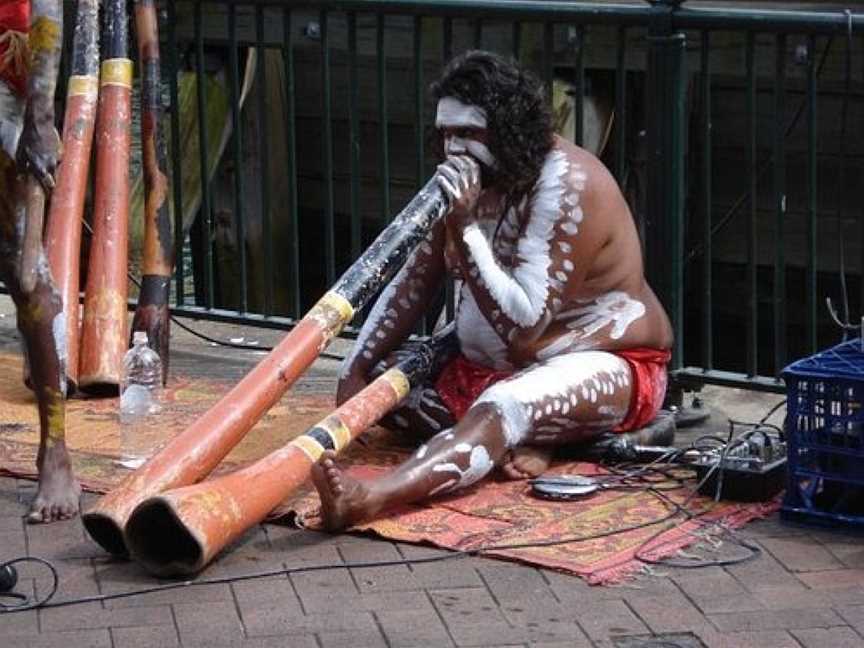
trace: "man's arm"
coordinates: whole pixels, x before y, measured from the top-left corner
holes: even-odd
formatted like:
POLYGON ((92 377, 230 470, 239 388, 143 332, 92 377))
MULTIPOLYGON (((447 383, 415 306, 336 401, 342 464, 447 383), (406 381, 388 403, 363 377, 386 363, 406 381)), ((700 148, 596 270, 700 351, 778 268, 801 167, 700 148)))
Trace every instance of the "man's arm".
POLYGON ((382 292, 363 325, 350 354, 344 361, 337 390, 337 403, 344 402, 367 384, 370 371, 392 351, 408 338, 416 324, 427 311, 441 284, 444 273, 443 251, 444 237, 444 224, 439 221, 413 252, 403 267, 382 292))
MULTIPOLYGON (((476 222, 470 219, 452 220, 448 223, 457 245, 465 278, 481 311, 515 357, 528 352, 562 307, 578 294, 600 246, 597 228, 585 228, 584 195, 587 177, 580 164, 559 149, 550 154, 543 168, 540 177, 525 206, 526 225, 518 235, 513 268, 504 267, 496 257, 491 245, 476 222)), ((506 216, 503 225, 512 227, 506 216)))

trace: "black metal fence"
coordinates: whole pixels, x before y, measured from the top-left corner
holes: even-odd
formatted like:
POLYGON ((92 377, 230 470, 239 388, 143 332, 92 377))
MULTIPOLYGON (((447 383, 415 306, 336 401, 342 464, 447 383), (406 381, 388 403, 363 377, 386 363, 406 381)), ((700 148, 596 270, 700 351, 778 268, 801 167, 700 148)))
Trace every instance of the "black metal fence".
POLYGON ((295 2, 255 0, 181 0, 165 3, 162 13, 163 61, 168 82, 173 200, 178 250, 190 245, 195 287, 182 263, 176 274, 175 313, 288 328, 359 254, 392 215, 426 180, 434 167, 426 136, 432 113, 424 90, 446 59, 465 49, 484 48, 519 57, 545 80, 551 96, 565 87, 557 108, 570 115, 574 141, 584 143, 589 106, 600 106, 601 156, 624 188, 644 240, 648 278, 671 315, 676 336, 672 368, 681 383, 711 382, 767 389, 781 389, 777 374, 789 360, 838 340, 842 332, 827 316, 822 300, 831 295, 845 318, 862 311, 864 234, 855 183, 862 170, 864 16, 847 11, 806 12, 691 8, 676 0, 617 5, 593 2, 361 0, 295 2))

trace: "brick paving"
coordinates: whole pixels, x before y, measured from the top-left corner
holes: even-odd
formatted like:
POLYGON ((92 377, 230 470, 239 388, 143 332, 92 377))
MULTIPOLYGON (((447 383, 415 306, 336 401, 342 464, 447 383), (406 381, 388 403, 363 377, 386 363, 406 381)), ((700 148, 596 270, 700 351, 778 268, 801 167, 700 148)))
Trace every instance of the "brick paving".
MULTIPOLYGON (((749 524, 740 534, 762 547, 761 556, 743 565, 689 570, 654 566, 625 586, 592 587, 569 575, 484 558, 360 569, 341 566, 351 562, 426 557, 445 553, 437 550, 358 536, 325 534, 270 525, 254 527, 199 578, 224 578, 275 569, 331 564, 337 569, 189 587, 80 605, 0 615, 0 647, 103 648, 224 646, 305 648, 399 646, 456 647, 634 648, 647 645, 724 648, 831 648, 864 647, 864 544, 861 537, 785 525, 776 516, 749 524)), ((78 519, 39 527, 25 524, 22 517, 34 490, 34 482, 0 477, 0 562, 27 554, 51 560, 60 573, 58 600, 97 594, 123 593, 159 584, 134 564, 112 559, 88 539, 78 519)), ((229 353, 177 332, 171 366, 176 371, 204 371, 234 381, 261 355, 248 352, 229 353)), ((335 361, 321 361, 296 389, 332 389, 335 361)), ((263 345, 278 339, 279 333, 208 324, 209 335, 259 339, 263 345)), ((28 565, 21 568, 18 592, 45 592, 45 574, 28 565)), ((13 343, 11 310, 0 302, 0 343, 13 343)), ((86 493, 84 507, 96 497, 86 493)))

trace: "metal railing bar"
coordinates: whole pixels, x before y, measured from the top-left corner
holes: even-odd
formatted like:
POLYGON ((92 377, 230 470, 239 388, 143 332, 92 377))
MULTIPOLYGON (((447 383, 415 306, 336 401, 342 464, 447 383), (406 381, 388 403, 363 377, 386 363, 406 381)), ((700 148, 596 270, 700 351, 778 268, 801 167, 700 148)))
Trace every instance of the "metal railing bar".
POLYGON ((807 74, 808 96, 808 257, 807 280, 808 309, 807 326, 808 353, 815 353, 817 349, 817 250, 818 178, 817 103, 817 83, 815 62, 816 56, 816 36, 810 35, 807 40, 808 54, 807 74))
POLYGON ((359 100, 359 76, 357 59, 358 55, 357 42, 357 14, 351 11, 348 15, 348 35, 350 111, 349 120, 350 192, 351 234, 351 260, 358 258, 362 252, 362 221, 360 207, 361 144, 360 135, 359 100))
POLYGON ((626 171, 627 123, 626 98, 627 84, 626 58, 627 50, 626 46, 627 30, 623 26, 618 28, 617 35, 616 69, 615 86, 615 108, 614 118, 616 122, 615 126, 616 140, 615 166, 616 170, 616 178, 619 183, 624 183, 626 171))
POLYGON ((585 80, 584 58, 585 46, 585 29, 583 25, 577 25, 575 28, 576 49, 574 59, 574 140, 577 145, 582 146, 584 142, 584 114, 585 80))
POLYGON ((194 33, 196 57, 195 56, 199 141, 199 155, 201 186, 200 217, 202 221, 204 234, 203 241, 205 272, 205 306, 213 307, 214 287, 214 271, 212 253, 212 228, 210 202, 210 190, 208 160, 208 149, 206 97, 206 77, 204 69, 204 53, 202 23, 202 2, 196 1, 194 5, 194 20, 195 24, 194 33))
POLYGON ((549 104, 553 105, 553 92, 554 74, 553 67, 554 45, 554 24, 551 22, 547 22, 542 26, 544 27, 543 36, 543 78, 549 104))
MULTIPOLYGON (((425 183, 427 174, 425 166, 425 119, 424 110, 425 98, 424 75, 423 42, 423 17, 415 16, 413 20, 413 58, 415 87, 414 106, 414 127, 416 158, 414 191, 419 191, 425 183)), ((422 336, 428 334, 430 327, 426 314, 420 320, 419 331, 422 336)))
MULTIPOLYGON (((274 285, 273 232, 272 221, 270 209, 270 174, 269 135, 267 131, 267 96, 268 90, 266 64, 266 47, 257 46, 256 73, 258 83, 257 102, 257 111, 259 150, 261 163, 260 186, 262 226, 263 231, 265 277, 265 291, 264 312, 268 315, 273 313, 274 307, 274 285)), ((263 6, 259 5, 256 9, 256 38, 259 43, 264 40, 264 25, 263 6)))
MULTIPOLYGON (((532 21, 580 22, 584 24, 609 24, 633 26, 645 26, 653 8, 647 3, 614 3, 570 2, 563 0, 536 2, 529 0, 471 0, 388 0, 385 4, 378 0, 291 0, 242 0, 244 5, 281 6, 288 3, 294 8, 315 8, 328 11, 383 13, 390 15, 420 15, 432 17, 473 18, 481 16, 485 19, 520 17, 532 21)), ((685 5, 671 12, 671 29, 741 30, 768 33, 783 33, 846 34, 850 21, 855 32, 864 28, 864 13, 852 13, 851 20, 844 11, 812 11, 689 7, 685 5)), ((227 0, 200 0, 206 4, 225 5, 227 0)))
POLYGON ((174 259, 175 299, 178 305, 183 305, 185 301, 185 275, 182 256, 184 237, 183 214, 181 145, 180 128, 179 97, 178 81, 177 77, 178 71, 175 4, 172 2, 167 5, 167 27, 169 75, 169 91, 171 106, 170 114, 172 173, 171 184, 173 196, 174 218, 174 259))
POLYGON ((512 33, 511 37, 512 41, 512 56, 517 59, 520 58, 521 43, 522 37, 522 22, 517 21, 512 24, 512 33))
POLYGON ((381 215, 384 222, 389 221, 391 217, 390 200, 390 166, 389 143, 389 124, 387 90, 386 24, 384 14, 378 13, 377 18, 377 52, 378 106, 379 151, 379 178, 381 194, 381 215))
POLYGON ((333 162, 331 87, 331 72, 329 46, 328 23, 329 16, 327 10, 321 10, 320 15, 320 45, 321 67, 322 101, 322 162, 324 177, 324 187, 325 265, 326 285, 331 286, 335 280, 335 232, 333 162))
POLYGON ((785 384, 782 379, 758 375, 752 376, 742 373, 717 370, 706 370, 696 367, 685 367, 670 373, 670 379, 674 380, 676 384, 684 386, 710 384, 721 386, 745 388, 758 391, 773 392, 780 393, 785 392, 785 384))
POLYGON ((243 216, 243 172, 242 159, 243 144, 239 98, 240 94, 239 85, 239 68, 236 20, 236 8, 233 4, 228 7, 228 28, 231 44, 229 52, 229 71, 230 79, 229 94, 231 105, 231 114, 233 141, 234 185, 234 212, 235 228, 240 259, 241 312, 247 312, 248 308, 247 264, 245 238, 245 220, 243 216))
POLYGON ((291 10, 286 7, 283 11, 283 43, 282 48, 283 68, 285 79, 285 104, 287 173, 289 204, 288 217, 290 258, 288 260, 292 291, 292 306, 294 316, 299 318, 302 314, 302 309, 300 288, 301 284, 298 198, 297 187, 296 136, 295 107, 295 80, 293 50, 292 19, 291 10))
POLYGON ((758 372, 758 287, 757 244, 757 120, 755 57, 755 33, 751 32, 747 34, 746 46, 747 102, 747 135, 746 164, 749 185, 748 200, 747 272, 748 282, 748 306, 746 356, 746 368, 750 376, 756 376, 758 372))
POLYGON ((713 314, 712 310, 713 292, 712 261, 713 263, 712 245, 712 134, 710 44, 710 32, 706 30, 701 33, 701 63, 700 70, 702 113, 701 133, 702 147, 701 191, 703 219, 703 244, 704 248, 702 272, 703 279, 702 302, 702 336, 703 366, 709 370, 713 368, 713 314))
POLYGON ((773 195, 775 214, 775 258, 773 287, 774 333, 774 349, 775 371, 779 373, 785 364, 786 342, 786 277, 784 237, 787 195, 786 187, 785 133, 783 126, 783 118, 785 103, 785 79, 786 71, 785 62, 787 39, 786 34, 780 34, 776 36, 775 57, 774 119, 773 138, 773 195))

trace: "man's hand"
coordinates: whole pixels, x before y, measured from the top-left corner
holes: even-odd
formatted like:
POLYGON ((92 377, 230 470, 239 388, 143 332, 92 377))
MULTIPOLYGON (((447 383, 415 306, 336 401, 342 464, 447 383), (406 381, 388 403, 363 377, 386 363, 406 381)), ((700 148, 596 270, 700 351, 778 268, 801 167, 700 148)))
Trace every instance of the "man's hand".
POLYGON ((481 193, 480 170, 479 163, 467 156, 449 156, 444 162, 437 167, 436 179, 439 185, 451 201, 451 212, 447 219, 462 225, 473 220, 477 203, 481 193))
POLYGON ((25 115, 24 127, 19 142, 17 153, 17 161, 21 170, 32 174, 39 181, 46 193, 50 193, 53 189, 55 184, 54 178, 61 151, 61 144, 59 134, 52 124, 39 119, 34 114, 34 110, 29 109, 25 115))

